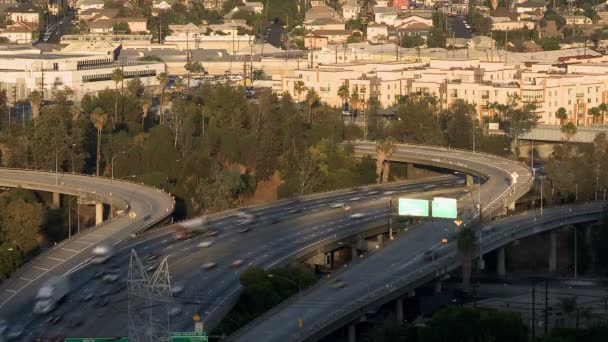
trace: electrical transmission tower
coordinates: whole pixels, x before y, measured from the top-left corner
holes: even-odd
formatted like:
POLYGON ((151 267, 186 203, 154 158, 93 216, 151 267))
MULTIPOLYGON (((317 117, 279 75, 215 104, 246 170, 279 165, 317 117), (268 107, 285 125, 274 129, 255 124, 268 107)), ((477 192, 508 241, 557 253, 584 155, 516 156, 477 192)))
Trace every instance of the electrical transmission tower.
POLYGON ((129 268, 128 291, 129 339, 135 342, 152 342, 169 341, 169 307, 173 300, 171 289, 169 269, 168 270, 167 256, 162 260, 159 266, 152 275, 148 275, 136 252, 132 248, 129 268))

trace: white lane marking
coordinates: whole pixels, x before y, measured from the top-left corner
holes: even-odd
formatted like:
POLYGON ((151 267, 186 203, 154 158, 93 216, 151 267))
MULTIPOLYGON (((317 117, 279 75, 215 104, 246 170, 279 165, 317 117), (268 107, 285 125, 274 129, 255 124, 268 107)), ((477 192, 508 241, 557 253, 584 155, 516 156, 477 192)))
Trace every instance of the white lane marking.
POLYGON ((34 280, 30 279, 21 277, 19 279, 30 282, 34 280))
POLYGON ((79 243, 86 244, 90 246, 91 245, 93 245, 93 243, 88 242, 84 241, 74 240, 74 242, 79 243))
POLYGON ((75 253, 79 253, 79 251, 74 250, 66 248, 61 247, 63 248, 60 249, 68 251, 75 253))
POLYGON ((160 242, 162 243, 164 243, 169 240, 167 239, 165 239, 160 242))
POLYGON ((5 289, 6 292, 12 293, 16 293, 18 291, 13 290, 5 289))
POLYGON ((64 262, 65 260, 66 259, 61 259, 47 256, 47 258, 58 261, 64 262))
POLYGON ((90 261, 93 257, 89 257, 89 258, 85 260, 71 269, 64 273, 64 276, 68 275, 74 272, 83 266, 90 261))
POLYGON ((121 239, 112 244, 112 246, 114 246, 118 244, 124 240, 121 239))
POLYGON ((49 269, 39 267, 35 266, 33 266, 33 268, 45 271, 48 271, 49 269))

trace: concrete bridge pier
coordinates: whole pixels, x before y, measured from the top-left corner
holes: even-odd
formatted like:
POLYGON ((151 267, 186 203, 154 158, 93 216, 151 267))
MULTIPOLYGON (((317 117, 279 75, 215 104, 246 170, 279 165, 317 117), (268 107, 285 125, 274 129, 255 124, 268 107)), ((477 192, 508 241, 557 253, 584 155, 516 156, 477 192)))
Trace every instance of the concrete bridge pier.
POLYGON ((434 293, 436 294, 440 294, 442 291, 442 284, 441 280, 437 280, 434 284, 434 293))
POLYGON ((383 241, 383 236, 384 235, 381 234, 377 235, 377 241, 378 245, 382 245, 383 241))
POLYGON ((556 230, 552 230, 549 234, 550 241, 549 250, 549 256, 548 260, 549 272, 551 273, 555 272, 557 268, 556 262, 557 254, 556 256, 557 242, 557 234, 556 230))
POLYGON ((399 298, 400 299, 397 299, 395 303, 396 307, 396 318, 398 323, 402 323, 404 319, 403 306, 403 299, 399 298))
POLYGON ((359 256, 359 252, 357 247, 351 247, 351 259, 352 261, 356 260, 359 256))
POLYGON ((95 224, 98 225, 102 223, 103 221, 103 203, 99 202, 95 203, 96 214, 95 217, 95 224))
POLYGON ((508 204, 507 208, 509 209, 507 210, 514 211, 515 209, 515 202, 511 202, 513 203, 508 204))
POLYGON ((356 323, 353 323, 348 326, 348 342, 356 342, 356 323))
POLYGON ((497 268, 496 266, 498 276, 503 277, 506 275, 506 256, 505 247, 502 247, 497 250, 497 268))
POLYGON ((52 195, 52 204, 51 208, 54 209, 58 209, 60 206, 60 193, 56 192, 53 192, 52 195))
POLYGON ((474 185, 474 179, 472 175, 467 174, 466 177, 466 186, 469 187, 474 185))

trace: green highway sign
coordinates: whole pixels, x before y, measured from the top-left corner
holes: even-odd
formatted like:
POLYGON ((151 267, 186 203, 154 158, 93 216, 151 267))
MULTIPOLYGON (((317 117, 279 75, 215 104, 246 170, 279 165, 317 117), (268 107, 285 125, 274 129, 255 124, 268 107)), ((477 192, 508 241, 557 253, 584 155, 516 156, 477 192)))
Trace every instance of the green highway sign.
POLYGON ((67 338, 63 341, 65 342, 129 342, 128 338, 124 337, 113 337, 109 338, 67 338))
POLYGON ((429 215, 429 207, 428 200, 413 199, 403 198, 399 198, 399 202, 398 211, 399 215, 405 216, 409 216, 428 217, 429 215))
POLYGON ((457 219, 457 200, 452 198, 436 197, 432 200, 432 217, 439 218, 457 219))
POLYGON ((208 338, 204 332, 172 332, 171 335, 171 341, 174 342, 208 342, 208 338))

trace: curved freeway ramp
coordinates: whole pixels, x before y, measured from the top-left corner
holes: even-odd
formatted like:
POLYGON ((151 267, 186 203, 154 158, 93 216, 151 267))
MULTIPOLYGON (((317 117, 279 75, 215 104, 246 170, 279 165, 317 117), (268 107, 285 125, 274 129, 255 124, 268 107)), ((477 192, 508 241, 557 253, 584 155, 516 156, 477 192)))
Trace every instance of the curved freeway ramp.
MULTIPOLYGON (((437 269, 419 268, 423 261, 424 252, 430 250, 441 250, 447 246, 440 243, 441 238, 456 234, 456 225, 451 221, 434 219, 415 226, 397 236, 396 240, 374 255, 346 268, 333 277, 340 277, 347 285, 343 288, 333 288, 326 280, 306 291, 300 299, 291 299, 253 322, 232 336, 229 340, 244 341, 294 341, 315 340, 386 302, 392 298, 385 294, 403 295, 405 291, 413 288, 437 276, 437 269), (299 328, 297 319, 302 319, 303 329, 299 328)), ((484 216, 501 211, 527 192, 531 186, 533 178, 529 169, 517 162, 491 155, 434 147, 411 145, 397 145, 389 160, 441 167, 483 177, 486 181, 478 189, 460 198, 459 216, 467 223, 472 223, 478 216, 477 202, 481 199, 484 216)), ((355 155, 361 157, 368 155, 375 157, 376 143, 354 142, 355 155)))
POLYGON ((16 187, 78 196, 86 201, 101 202, 119 208, 122 213, 61 243, 47 250, 21 268, 0 286, 0 310, 4 316, 9 316, 15 309, 24 307, 31 300, 42 283, 50 277, 68 273, 86 263, 91 257, 90 249, 99 244, 114 245, 127 238, 131 234, 145 230, 171 215, 174 209, 174 200, 172 196, 160 190, 138 184, 91 176, 20 170, 1 168, 0 173, 0 187, 16 187))

